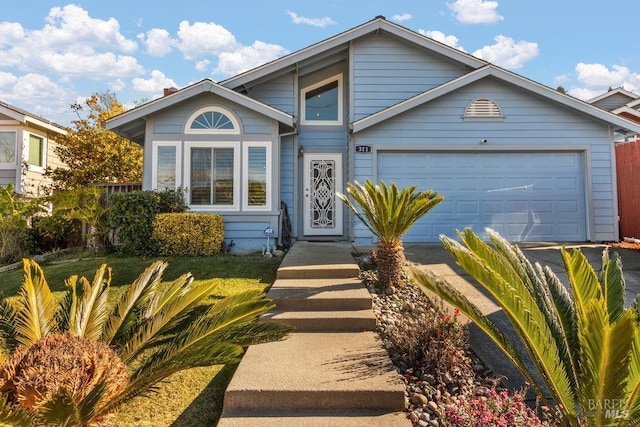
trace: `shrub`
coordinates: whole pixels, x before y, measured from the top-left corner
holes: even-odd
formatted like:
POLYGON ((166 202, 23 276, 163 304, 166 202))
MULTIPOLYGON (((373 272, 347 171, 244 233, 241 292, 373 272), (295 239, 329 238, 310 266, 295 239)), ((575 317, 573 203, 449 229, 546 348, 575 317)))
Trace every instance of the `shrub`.
POLYGON ((160 213, 177 212, 184 212, 186 208, 183 191, 179 190, 166 190, 161 192, 151 191, 137 191, 125 193, 113 193, 109 199, 109 223, 111 228, 117 231, 117 237, 119 245, 121 251, 143 256, 157 253, 157 248, 152 238, 153 222, 156 215, 160 213))
POLYGON ((51 215, 34 217, 32 228, 33 234, 38 251, 44 252, 76 246, 82 245, 81 226, 81 221, 65 219, 64 215, 57 213, 51 215))
POLYGON ((456 403, 447 406, 444 424, 459 427, 500 427, 523 426, 542 427, 548 425, 541 421, 534 411, 523 402, 526 391, 517 391, 510 395, 506 389, 499 392, 492 388, 485 395, 461 396, 456 403))
POLYGON ((17 296, 10 298, 0 297, 0 425, 25 426, 72 426, 83 427, 102 424, 109 415, 137 396, 150 394, 171 375, 186 369, 216 365, 237 364, 247 346, 281 339, 291 331, 290 327, 277 323, 257 321, 259 317, 275 306, 262 290, 248 290, 211 303, 208 299, 220 284, 215 280, 196 280, 188 273, 170 282, 163 283, 162 276, 167 266, 165 262, 155 261, 119 296, 114 304, 108 304, 112 276, 110 268, 104 263, 96 272, 93 281, 74 275, 65 281, 67 288, 64 298, 58 299, 48 286, 43 270, 34 260, 24 260, 25 280, 17 296))
POLYGON ((221 216, 213 214, 201 214, 191 213, 173 214, 158 214, 153 222, 153 229, 152 238, 156 243, 160 255, 167 256, 211 256, 219 253, 224 239, 224 224, 221 216))
POLYGON ((14 188, 11 183, 6 187, 0 187, 0 262, 5 263, 13 263, 32 251, 34 249, 33 240, 28 226, 28 222, 34 215, 43 210, 39 199, 27 199, 14 192, 14 188))
POLYGON ((78 406, 93 389, 101 383, 105 383, 105 390, 95 408, 100 408, 109 400, 121 393, 129 382, 128 368, 120 359, 115 351, 104 342, 82 338, 65 333, 54 333, 44 337, 27 347, 19 347, 0 369, 1 388, 11 403, 20 405, 30 410, 36 409, 51 400, 53 396, 65 389, 78 406))

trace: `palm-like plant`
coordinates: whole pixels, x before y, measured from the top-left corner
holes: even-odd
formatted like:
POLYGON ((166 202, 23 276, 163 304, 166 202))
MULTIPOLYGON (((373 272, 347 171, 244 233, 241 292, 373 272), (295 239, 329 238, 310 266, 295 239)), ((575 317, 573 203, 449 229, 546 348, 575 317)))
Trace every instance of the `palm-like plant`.
POLYGON ((104 195, 104 190, 99 187, 91 186, 93 187, 78 187, 71 189, 56 192, 53 197, 54 207, 54 212, 58 213, 62 213, 65 218, 69 220, 78 220, 87 224, 89 228, 86 238, 86 246, 97 252, 103 248, 104 244, 104 240, 108 231, 107 216, 108 210, 103 204, 101 200, 104 195))
POLYGON ((378 239, 376 260, 379 286, 384 287, 400 284, 405 262, 404 249, 402 243, 402 237, 414 224, 419 219, 435 206, 443 200, 443 196, 432 190, 416 192, 417 186, 413 185, 400 191, 393 181, 388 187, 382 180, 378 186, 367 179, 364 185, 357 183, 347 183, 347 193, 354 200, 355 204, 351 202, 346 195, 339 193, 337 195, 369 229, 378 239))
POLYGON ((557 407, 563 424, 571 426, 636 426, 640 417, 640 326, 638 322, 638 303, 625 309, 625 286, 620 259, 617 254, 610 255, 606 249, 603 253, 601 270, 597 274, 579 249, 561 251, 571 290, 565 288, 550 268, 530 263, 516 245, 509 243, 492 230, 487 230, 491 246, 467 228, 460 236, 462 241, 458 242, 448 237, 441 237, 444 246, 456 259, 459 265, 490 293, 503 310, 516 332, 519 340, 539 371, 541 379, 539 383, 522 361, 516 343, 509 339, 461 293, 444 281, 414 268, 412 274, 417 283, 432 291, 462 311, 490 337, 541 395, 546 388, 557 407))
MULTIPOLYGON (((248 291, 225 298, 211 305, 204 301, 213 293, 216 286, 212 281, 195 282, 189 273, 171 282, 160 284, 167 263, 159 261, 153 263, 128 288, 112 308, 107 305, 111 274, 106 264, 99 268, 92 282, 74 275, 66 282, 68 290, 63 301, 59 304, 49 289, 41 267, 34 261, 24 260, 25 280, 18 298, 0 300, 0 328, 5 360, 0 359, 0 414, 4 413, 27 425, 31 419, 38 425, 88 425, 98 423, 134 397, 152 391, 157 383, 175 372, 194 367, 236 363, 247 345, 281 339, 291 331, 289 327, 279 324, 258 322, 257 318, 275 305, 260 291, 248 291), (84 357, 103 362, 92 362, 96 372, 103 376, 98 379, 86 378, 86 370, 76 369, 91 389, 75 393, 68 383, 78 384, 79 378, 55 377, 59 389, 46 393, 33 393, 33 387, 19 387, 26 379, 20 374, 32 366, 23 366, 29 360, 49 356, 41 347, 55 334, 54 342, 67 341, 65 335, 106 345, 113 350, 99 350, 101 360, 89 347, 84 357), (105 371, 119 363, 128 366, 128 375, 115 395, 105 371), (26 407, 19 402, 27 400, 33 404, 26 407), (38 347, 39 354, 36 358, 31 350, 38 347), (104 357, 109 351, 113 352, 114 357, 104 357), (22 354, 13 361, 11 355, 22 354)), ((28 376, 33 377, 33 369, 28 376)))

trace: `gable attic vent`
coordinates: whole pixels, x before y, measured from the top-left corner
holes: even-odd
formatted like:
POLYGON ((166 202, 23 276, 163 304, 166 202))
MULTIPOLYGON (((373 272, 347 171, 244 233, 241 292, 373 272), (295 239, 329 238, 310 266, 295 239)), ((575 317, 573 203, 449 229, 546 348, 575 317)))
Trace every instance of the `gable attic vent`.
POLYGON ((478 99, 471 102, 467 107, 465 111, 464 118, 503 118, 499 106, 493 101, 489 99, 478 99))

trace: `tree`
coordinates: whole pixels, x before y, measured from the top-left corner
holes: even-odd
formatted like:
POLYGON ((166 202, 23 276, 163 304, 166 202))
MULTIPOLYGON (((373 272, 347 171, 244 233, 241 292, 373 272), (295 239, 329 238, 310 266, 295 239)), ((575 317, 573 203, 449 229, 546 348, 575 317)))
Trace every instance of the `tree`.
POLYGON ((74 127, 67 129, 67 135, 59 139, 55 151, 62 161, 68 167, 60 167, 47 171, 54 181, 54 189, 71 188, 104 182, 141 182, 142 170, 142 149, 139 145, 119 136, 103 127, 103 121, 118 114, 122 113, 126 110, 117 100, 114 95, 108 91, 100 94, 96 93, 85 100, 83 104, 76 102, 70 108, 78 115, 78 119, 72 122, 74 127))
POLYGON ((555 90, 563 94, 567 94, 567 93, 566 89, 562 86, 558 86, 555 90))
POLYGON ((356 203, 351 202, 346 195, 338 193, 337 195, 369 229, 378 238, 376 263, 378 275, 378 285, 383 288, 388 286, 400 284, 406 260, 402 243, 402 236, 412 227, 414 223, 445 198, 432 190, 416 192, 417 186, 413 186, 399 190, 394 182, 388 187, 382 180, 378 186, 367 180, 364 185, 347 183, 347 192, 356 203))
POLYGON ((162 275, 168 263, 155 261, 125 291, 112 308, 107 304, 112 271, 104 264, 99 268, 92 282, 72 275, 66 282, 68 292, 60 302, 50 290, 41 268, 35 261, 24 260, 25 279, 21 291, 16 298, 0 299, 0 416, 4 420, 14 418, 17 425, 50 425, 82 426, 99 424, 132 398, 153 392, 155 385, 174 373, 195 367, 237 363, 247 346, 281 339, 292 330, 283 324, 256 321, 259 317, 275 306, 262 291, 252 290, 224 298, 212 304, 206 300, 215 292, 216 281, 195 281, 188 273, 171 282, 161 283, 162 275))
POLYGON ((497 326, 460 292, 442 280, 414 268, 412 272, 416 282, 457 307, 494 341, 542 397, 546 389, 561 415, 560 423, 569 426, 635 426, 640 416, 640 325, 638 319, 638 302, 625 309, 625 285, 620 258, 603 250, 601 270, 597 274, 580 249, 560 251, 571 287, 567 290, 550 268, 532 265, 516 245, 509 243, 493 230, 487 231, 491 245, 483 241, 469 229, 460 234, 461 242, 442 236, 442 243, 458 262, 493 298, 503 310, 517 334, 518 339, 540 373, 540 381, 533 375, 522 361, 516 342, 507 338, 497 326))

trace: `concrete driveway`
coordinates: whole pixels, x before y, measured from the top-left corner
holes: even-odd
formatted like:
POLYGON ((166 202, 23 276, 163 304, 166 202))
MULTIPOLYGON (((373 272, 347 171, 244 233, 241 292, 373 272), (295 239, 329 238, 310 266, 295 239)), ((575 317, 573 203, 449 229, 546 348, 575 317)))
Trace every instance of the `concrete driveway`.
MULTIPOLYGON (((405 243, 405 253, 408 261, 419 264, 423 269, 430 271, 454 285, 482 310, 503 332, 515 336, 510 324, 502 311, 473 279, 456 264, 454 258, 439 244, 417 244, 405 243)), ((473 325, 470 326, 470 344, 476 353, 494 373, 506 376, 504 383, 509 389, 520 389, 523 385, 524 379, 492 341, 473 325)), ((538 262, 542 265, 548 265, 558 276, 563 283, 568 286, 568 282, 559 250, 562 245, 545 243, 524 243, 519 245, 527 257, 532 263, 538 262)), ((626 298, 628 306, 640 291, 640 252, 627 249, 609 248, 610 252, 618 252, 622 260, 627 293, 626 298)), ((580 245, 566 243, 565 248, 579 247, 587 257, 597 272, 600 268, 602 252, 607 245, 588 244, 580 245)), ((536 370, 529 360, 532 371, 536 370)))

